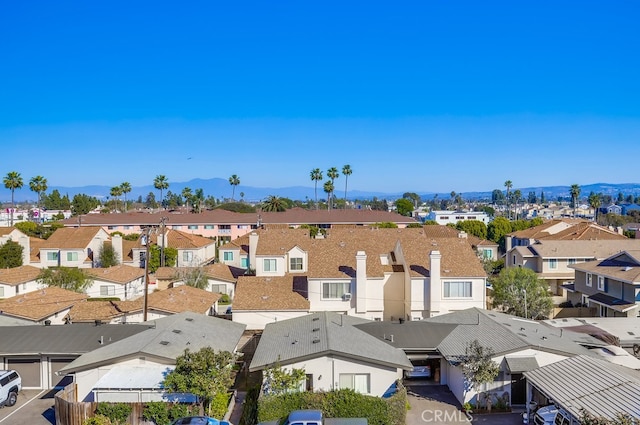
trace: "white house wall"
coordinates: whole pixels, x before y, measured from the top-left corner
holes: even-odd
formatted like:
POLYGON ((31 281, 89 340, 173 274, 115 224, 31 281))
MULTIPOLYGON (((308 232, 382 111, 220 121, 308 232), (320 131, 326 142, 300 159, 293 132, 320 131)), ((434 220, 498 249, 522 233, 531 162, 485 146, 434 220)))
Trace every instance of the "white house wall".
POLYGON ((384 315, 383 320, 388 321, 402 317, 405 315, 404 295, 405 291, 405 273, 392 273, 387 276, 384 282, 382 300, 383 298, 383 307, 384 315))
POLYGON ((232 317, 232 321, 246 325, 246 330, 264 330, 266 324, 283 320, 300 317, 309 314, 305 311, 233 311, 232 317))
POLYGON ((256 272, 256 276, 262 277, 277 276, 284 276, 288 269, 288 265, 286 264, 286 260, 284 256, 257 256, 255 268, 256 272), (264 260, 268 260, 276 259, 276 271, 265 271, 264 266, 264 260))

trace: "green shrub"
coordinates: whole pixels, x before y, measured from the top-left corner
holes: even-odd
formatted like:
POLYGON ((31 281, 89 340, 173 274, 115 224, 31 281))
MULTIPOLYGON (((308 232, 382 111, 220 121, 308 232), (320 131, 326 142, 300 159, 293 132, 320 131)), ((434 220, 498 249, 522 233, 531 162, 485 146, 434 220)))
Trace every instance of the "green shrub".
POLYGON ((227 411, 231 395, 230 393, 217 393, 213 398, 209 407, 209 416, 219 419, 223 418, 227 411))
POLYGON ((198 406, 177 403, 173 403, 168 409, 168 412, 170 420, 171 421, 184 417, 192 415, 196 415, 199 414, 198 410, 198 406))
POLYGON ((86 419, 83 423, 83 425, 112 425, 112 424, 109 418, 105 416, 101 415, 96 415, 96 416, 89 418, 86 419))
POLYGON ((222 294, 221 298, 219 300, 219 304, 223 305, 228 304, 230 304, 230 298, 228 294, 222 294))
POLYGON ((157 425, 167 425, 171 423, 169 416, 169 408, 168 404, 164 402, 157 401, 147 403, 144 407, 142 417, 147 421, 153 421, 157 425))
POLYGON ((131 405, 124 403, 108 403, 102 402, 98 404, 95 413, 98 415, 106 416, 114 425, 121 425, 126 424, 129 417, 131 413, 132 409, 131 405))

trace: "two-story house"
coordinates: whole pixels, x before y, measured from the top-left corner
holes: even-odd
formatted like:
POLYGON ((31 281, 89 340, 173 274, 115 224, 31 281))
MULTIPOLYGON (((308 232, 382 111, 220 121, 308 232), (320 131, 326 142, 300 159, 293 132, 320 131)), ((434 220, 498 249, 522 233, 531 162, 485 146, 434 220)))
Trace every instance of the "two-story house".
POLYGON ((35 291, 39 289, 41 285, 37 281, 41 271, 39 268, 27 265, 5 269, 0 269, 0 299, 9 298, 22 294, 35 291))
POLYGON ((640 243, 633 249, 627 249, 612 255, 604 260, 577 264, 571 266, 575 271, 575 286, 573 296, 579 302, 591 307, 598 307, 599 315, 603 317, 640 317, 640 243))
POLYGON ((32 263, 32 265, 43 268, 61 266, 67 267, 90 268, 97 266, 99 255, 104 243, 110 239, 109 235, 102 227, 90 226, 73 228, 67 227, 58 229, 46 240, 40 243, 37 263, 32 263))

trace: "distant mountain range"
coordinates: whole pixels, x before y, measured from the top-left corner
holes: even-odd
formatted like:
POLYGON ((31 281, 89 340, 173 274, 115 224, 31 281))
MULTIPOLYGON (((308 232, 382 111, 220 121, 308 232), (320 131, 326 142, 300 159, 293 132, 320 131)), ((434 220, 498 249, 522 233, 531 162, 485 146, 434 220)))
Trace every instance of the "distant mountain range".
MULTIPOLYGON (((271 195, 298 200, 315 200, 314 186, 295 186, 276 188, 267 188, 238 185, 235 189, 235 200, 243 199, 250 202, 257 202, 271 195)), ((205 196, 212 196, 218 199, 231 198, 233 190, 227 179, 217 178, 210 179, 195 179, 185 182, 170 182, 169 188, 163 192, 181 193, 184 188, 189 187, 193 192, 197 189, 203 189, 205 196)), ((613 184, 609 183, 596 183, 581 186, 581 198, 586 198, 591 192, 609 195, 616 197, 620 191, 625 197, 631 194, 635 196, 640 195, 640 183, 613 184)), ((111 186, 90 185, 74 187, 53 186, 48 188, 47 193, 58 190, 62 196, 68 195, 71 200, 74 195, 81 193, 103 200, 109 199, 111 186)), ((529 192, 534 192, 539 196, 543 191, 547 200, 556 199, 560 197, 570 197, 570 186, 543 186, 539 187, 515 187, 511 190, 519 189, 526 200, 529 192)), ((390 192, 348 190, 348 199, 371 199, 375 197, 381 199, 394 200, 402 196, 404 192, 390 192)), ((149 192, 153 192, 157 199, 160 192, 151 185, 133 187, 131 192, 127 194, 127 200, 135 200, 139 197, 146 198, 149 192)), ((16 190, 14 196, 16 202, 31 201, 35 203, 37 199, 36 194, 29 190, 28 183, 22 189, 16 190)), ((461 193, 463 199, 470 200, 490 199, 494 189, 505 190, 504 186, 483 192, 467 192, 461 193)), ((439 199, 450 199, 450 192, 441 192, 424 191, 416 193, 424 199, 432 199, 437 194, 439 199)), ((3 186, 0 189, 0 202, 6 203, 11 201, 11 192, 3 186)), ((326 195, 321 185, 318 185, 318 200, 325 199, 326 195)), ((335 195, 341 198, 344 194, 344 190, 337 189, 335 195)))

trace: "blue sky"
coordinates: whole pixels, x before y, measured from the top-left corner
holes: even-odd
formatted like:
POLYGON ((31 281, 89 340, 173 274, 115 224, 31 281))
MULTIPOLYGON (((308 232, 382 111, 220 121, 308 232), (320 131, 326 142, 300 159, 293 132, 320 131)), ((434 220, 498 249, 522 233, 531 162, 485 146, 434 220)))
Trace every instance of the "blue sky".
POLYGON ((312 186, 309 171, 351 164, 350 188, 369 191, 464 192, 502 189, 505 180, 513 180, 514 188, 530 186, 640 182, 636 164, 640 155, 640 26, 638 1, 370 1, 364 2, 322 1, 163 2, 157 1, 60 1, 8 2, 0 14, 0 174, 18 170, 25 180, 43 174, 50 186, 115 185, 127 180, 134 186, 150 184, 158 173, 166 175, 170 182, 238 175, 243 185, 259 187, 312 186))

